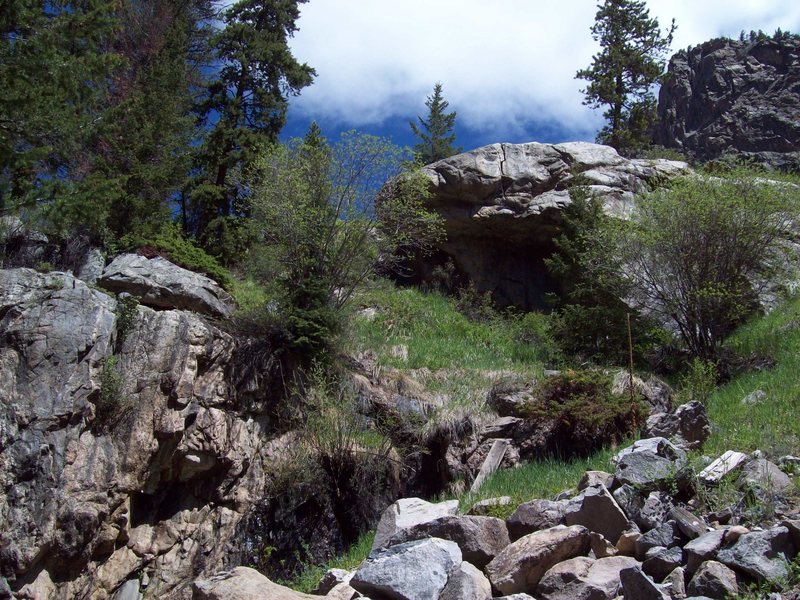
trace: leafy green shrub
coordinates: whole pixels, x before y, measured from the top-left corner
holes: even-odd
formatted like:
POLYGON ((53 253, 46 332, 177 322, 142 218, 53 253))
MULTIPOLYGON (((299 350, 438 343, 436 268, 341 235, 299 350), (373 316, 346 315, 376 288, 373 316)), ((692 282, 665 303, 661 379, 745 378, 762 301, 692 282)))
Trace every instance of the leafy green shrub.
POLYGON ((690 363, 687 373, 683 377, 681 382, 682 394, 686 401, 697 401, 705 405, 716 388, 717 384, 717 369, 714 363, 709 361, 705 361, 699 358, 694 358, 690 363))
POLYGON ((562 432, 563 440, 560 444, 563 452, 568 455, 579 453, 585 454, 610 443, 619 442, 643 423, 647 413, 639 397, 632 402, 628 395, 613 395, 612 390, 612 376, 602 371, 568 371, 546 378, 532 390, 533 400, 522 409, 528 418, 555 421, 562 432))
POLYGON ((108 431, 114 428, 119 421, 124 418, 131 408, 130 400, 124 394, 124 379, 119 369, 117 356, 111 355, 104 361, 100 382, 100 390, 95 403, 95 427, 101 431, 108 431))
POLYGON ((117 344, 121 345, 134 326, 138 313, 138 308, 140 301, 140 297, 127 294, 123 294, 118 297, 115 312, 116 318, 117 344))

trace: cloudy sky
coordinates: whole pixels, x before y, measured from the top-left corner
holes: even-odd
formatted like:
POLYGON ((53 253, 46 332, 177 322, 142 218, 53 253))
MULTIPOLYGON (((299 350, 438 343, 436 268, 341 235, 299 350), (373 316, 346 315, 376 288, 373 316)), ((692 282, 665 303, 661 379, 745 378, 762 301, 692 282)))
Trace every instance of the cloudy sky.
MULTIPOLYGON (((292 101, 286 135, 301 135, 314 118, 330 138, 342 130, 355 128, 392 137, 397 144, 414 144, 407 121, 426 112, 425 101, 436 81, 443 83, 444 95, 457 114, 458 143, 467 149, 494 142, 592 140, 601 124, 600 112, 582 106, 581 82, 573 78, 576 71, 588 65, 598 48, 589 35, 597 4, 596 0, 312 0, 301 6, 300 30, 290 44, 296 57, 314 67, 318 73, 314 84, 292 101)), ((761 29, 771 34, 777 28, 800 33, 800 3, 796 0, 650 0, 647 7, 665 28, 674 17, 678 26, 673 45, 673 51, 722 35, 738 37, 740 30, 761 29)))

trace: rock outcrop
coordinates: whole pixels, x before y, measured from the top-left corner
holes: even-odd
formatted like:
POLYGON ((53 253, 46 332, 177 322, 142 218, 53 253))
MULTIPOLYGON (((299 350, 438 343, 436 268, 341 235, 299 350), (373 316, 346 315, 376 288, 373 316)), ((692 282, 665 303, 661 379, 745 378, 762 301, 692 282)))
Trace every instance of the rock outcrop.
POLYGON ((0 512, 3 524, 0 534, 0 570, 20 598, 78 598, 113 592, 124 586, 138 591, 140 581, 147 581, 148 592, 163 598, 180 597, 181 589, 205 568, 222 567, 229 541, 253 491, 263 487, 264 472, 258 460, 267 438, 259 421, 244 415, 234 403, 225 372, 235 345, 231 337, 192 312, 137 307, 124 340, 118 328, 119 310, 115 298, 66 273, 41 274, 29 269, 0 270, 0 512))
POLYGON ((773 168, 797 168, 800 163, 800 39, 788 37, 781 39, 765 39, 751 42, 716 39, 677 53, 670 61, 667 77, 660 90, 658 108, 659 121, 654 138, 656 143, 671 148, 676 148, 693 158, 706 161, 728 155, 754 160, 773 168))
POLYGON ((528 308, 543 306, 544 294, 552 286, 542 260, 552 252, 552 241, 559 231, 562 210, 571 203, 569 187, 582 184, 591 193, 599 196, 610 214, 625 215, 634 193, 649 189, 665 179, 687 171, 685 163, 660 160, 630 160, 620 157, 613 148, 589 143, 542 144, 534 142, 522 144, 494 144, 451 157, 426 166, 423 170, 430 180, 432 196, 428 204, 444 218, 447 237, 442 250, 458 270, 476 284, 479 291, 492 291, 498 303, 528 308))

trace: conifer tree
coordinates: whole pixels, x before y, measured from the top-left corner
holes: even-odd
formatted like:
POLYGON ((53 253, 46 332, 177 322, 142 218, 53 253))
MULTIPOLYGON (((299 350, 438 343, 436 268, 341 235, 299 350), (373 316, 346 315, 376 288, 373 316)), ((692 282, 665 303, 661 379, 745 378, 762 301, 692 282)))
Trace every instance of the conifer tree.
POLYGON ((576 77, 590 82, 582 92, 586 95, 583 103, 594 108, 606 107, 604 114, 608 124, 598 133, 597 142, 609 144, 622 153, 632 153, 649 142, 649 134, 656 116, 653 88, 663 74, 666 57, 676 27, 674 21, 666 33, 662 32, 657 19, 651 18, 643 0, 605 0, 599 7, 591 30, 593 38, 600 43, 601 51, 595 55, 589 68, 578 70, 576 77))
POLYGON ((461 148, 453 147, 456 137, 453 131, 456 117, 456 111, 446 112, 450 104, 442 97, 442 83, 436 83, 432 95, 427 97, 426 104, 429 110, 427 119, 418 116, 419 126, 411 120, 410 125, 413 133, 422 141, 414 146, 414 151, 417 161, 422 164, 429 164, 461 152, 461 148))
POLYGON ((288 39, 295 33, 300 4, 307 0, 240 0, 226 11, 223 18, 225 26, 211 42, 221 66, 217 78, 208 84, 205 99, 198 109, 210 127, 199 156, 199 176, 191 192, 195 232, 200 235, 207 248, 213 250, 226 226, 224 219, 238 214, 237 201, 241 195, 239 184, 230 174, 251 163, 258 151, 277 141, 277 136, 285 122, 289 96, 298 94, 303 88, 311 84, 315 73, 307 64, 298 62, 288 48, 288 39))

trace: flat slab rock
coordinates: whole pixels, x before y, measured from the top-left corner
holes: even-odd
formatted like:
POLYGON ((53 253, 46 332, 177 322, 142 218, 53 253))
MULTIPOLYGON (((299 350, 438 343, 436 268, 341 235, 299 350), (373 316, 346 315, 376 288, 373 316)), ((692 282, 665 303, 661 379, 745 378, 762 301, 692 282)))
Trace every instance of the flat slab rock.
POLYGON ((188 310, 222 318, 230 317, 235 307, 235 302, 231 296, 210 278, 178 266, 161 257, 149 258, 134 254, 124 254, 115 258, 103 271, 97 283, 103 288, 118 293, 124 292, 139 297, 142 304, 155 308, 188 310))
POLYGON ((192 585, 193 600, 253 600, 259 598, 268 598, 272 600, 311 600, 316 599, 320 597, 297 592, 273 582, 256 570, 246 567, 238 567, 233 570, 216 574, 209 578, 196 580, 192 585))

